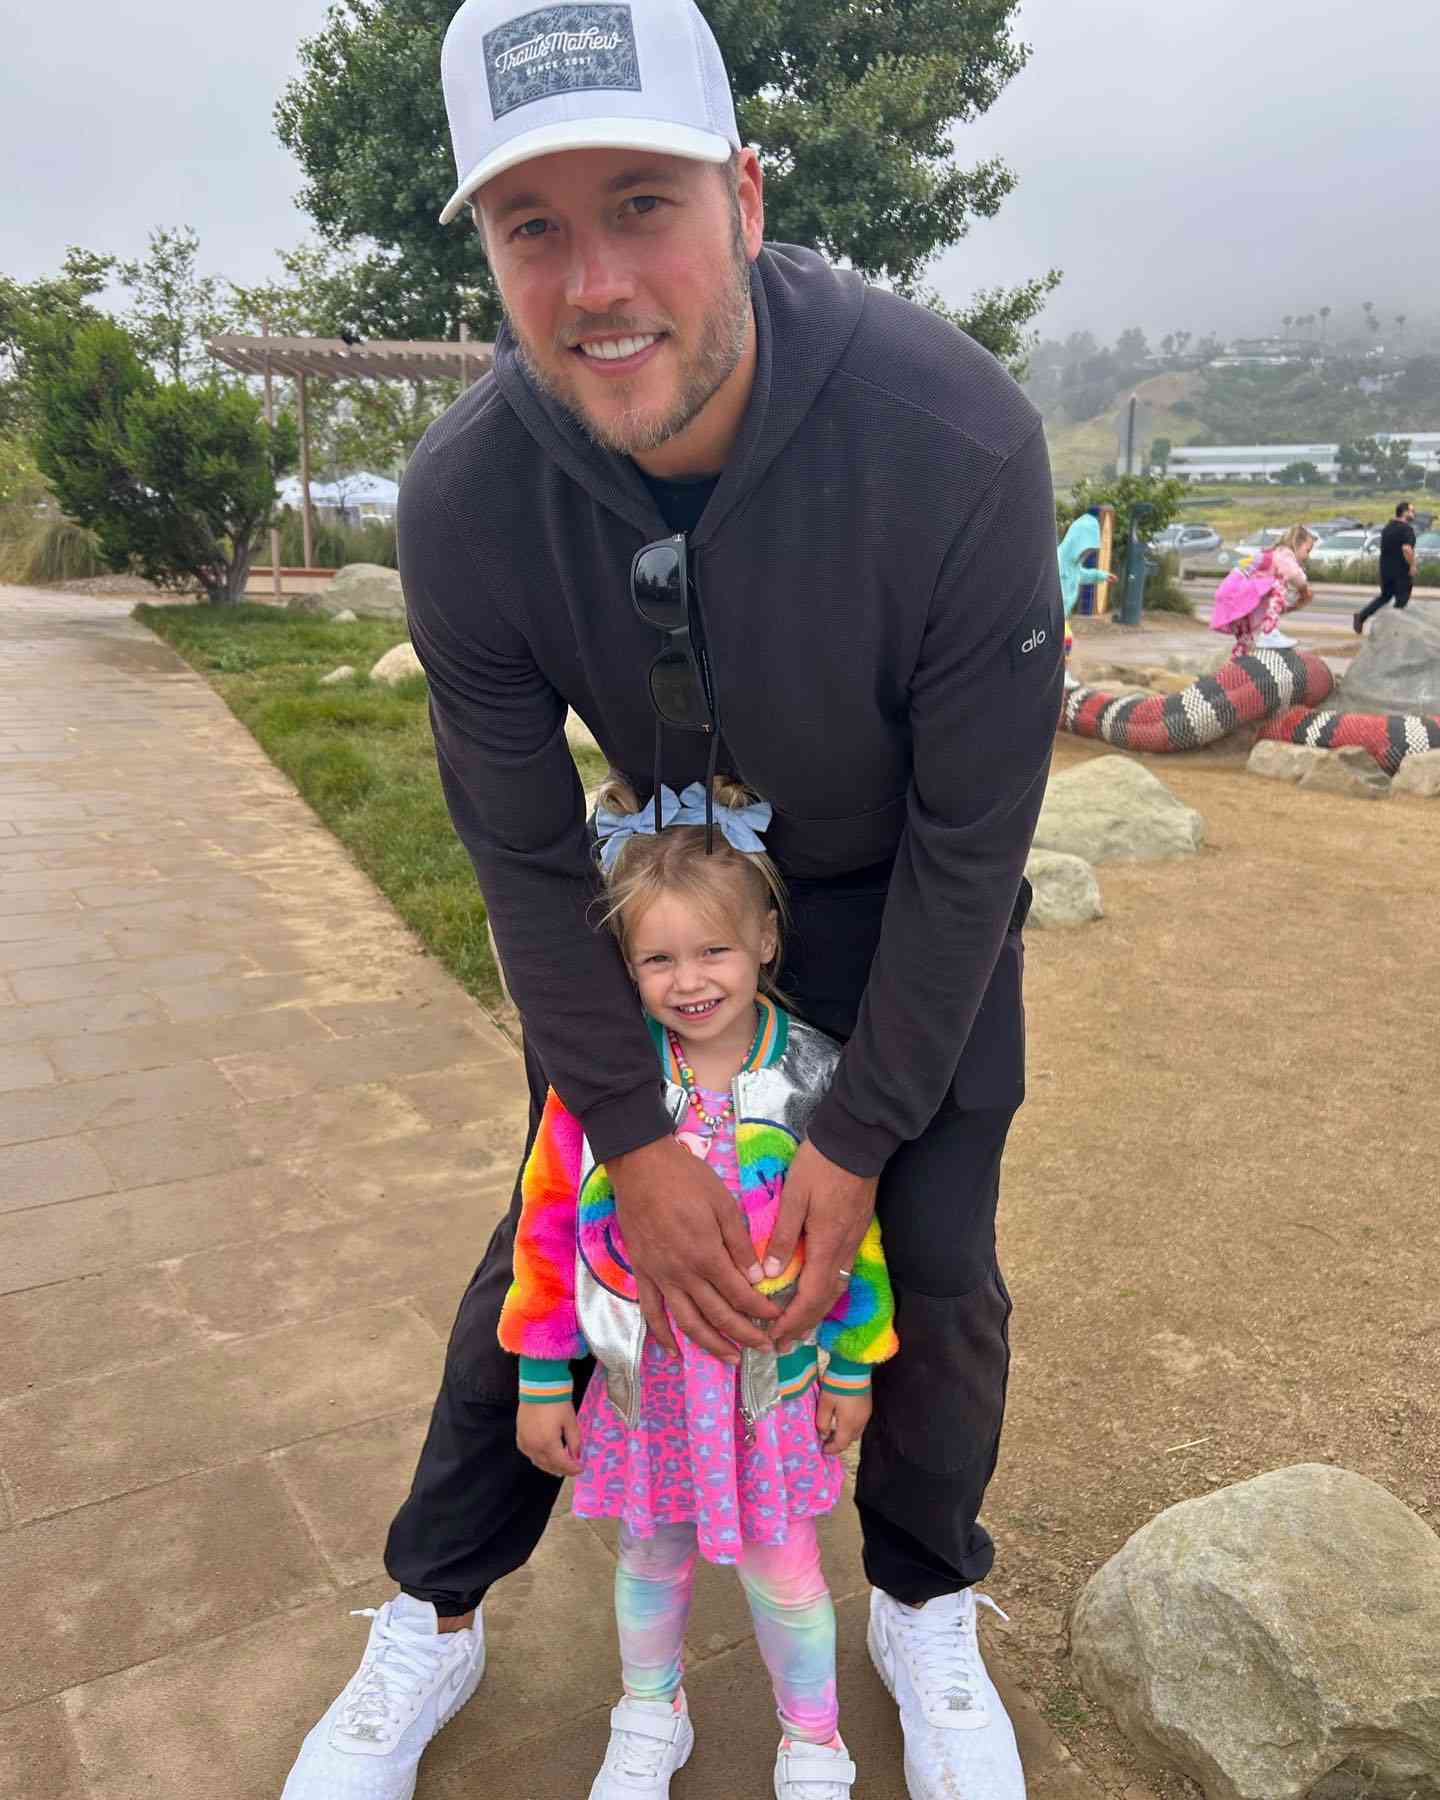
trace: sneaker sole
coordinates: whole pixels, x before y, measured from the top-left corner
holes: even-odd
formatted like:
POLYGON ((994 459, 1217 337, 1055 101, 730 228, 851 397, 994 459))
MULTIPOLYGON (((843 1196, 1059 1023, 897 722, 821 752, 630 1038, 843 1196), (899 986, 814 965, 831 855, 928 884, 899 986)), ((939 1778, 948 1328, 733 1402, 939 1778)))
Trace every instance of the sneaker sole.
MULTIPOLYGON (((483 1650, 477 1666, 448 1709, 440 1715, 435 1729, 421 1751, 421 1759, 430 1745, 473 1697, 485 1673, 486 1659, 483 1650)), ((298 1800, 299 1790, 292 1791, 292 1784, 298 1777, 303 1778, 308 1772, 299 1760, 291 1769, 279 1800, 298 1800)), ((397 1792, 393 1800, 412 1800, 418 1778, 418 1759, 415 1769, 411 1771, 409 1787, 397 1792)))
MULTIPOLYGON (((695 1741, 694 1730, 687 1713, 685 1723, 685 1731, 682 1737, 683 1750, 666 1784, 664 1792, 668 1797, 669 1789, 669 1782, 686 1764, 692 1755, 695 1741)), ((590 1791, 589 1800, 596 1800, 597 1791, 603 1771, 595 1779, 590 1791)))

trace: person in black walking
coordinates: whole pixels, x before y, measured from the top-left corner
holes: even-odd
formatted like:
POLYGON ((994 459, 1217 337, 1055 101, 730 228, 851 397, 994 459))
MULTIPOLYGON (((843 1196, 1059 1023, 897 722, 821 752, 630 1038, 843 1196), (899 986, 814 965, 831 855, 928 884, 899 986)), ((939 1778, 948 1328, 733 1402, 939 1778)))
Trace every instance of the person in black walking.
POLYGON ((1392 601, 1398 611, 1408 606, 1413 586, 1416 538, 1413 505, 1406 500, 1397 505, 1394 518, 1386 524, 1381 534, 1380 557, 1380 572, 1381 591, 1370 603, 1354 615, 1352 623, 1356 634, 1363 634, 1365 622, 1392 601))

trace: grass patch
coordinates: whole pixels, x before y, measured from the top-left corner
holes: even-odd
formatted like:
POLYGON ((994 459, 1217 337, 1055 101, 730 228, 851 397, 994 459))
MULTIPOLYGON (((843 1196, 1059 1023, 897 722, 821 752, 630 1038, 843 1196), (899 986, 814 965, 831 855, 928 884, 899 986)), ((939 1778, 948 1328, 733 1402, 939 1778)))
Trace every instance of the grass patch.
POLYGON ((1042 1707, 1044 1717, 1062 1738, 1072 1736, 1090 1723, 1090 1716, 1083 1697, 1077 1689, 1061 1681, 1045 1697, 1042 1707))
MULTIPOLYGON (((426 945, 472 995, 488 1005, 498 998, 499 986, 488 943, 485 907, 466 853, 455 835, 442 797, 430 734, 423 676, 390 688, 371 684, 364 674, 342 688, 321 688, 319 678, 343 662, 365 671, 405 635, 395 623, 367 619, 348 626, 264 606, 243 604, 221 608, 207 605, 135 608, 133 617, 163 638, 206 678, 426 945)), ((580 758, 582 777, 589 784, 604 769, 603 758, 580 758)))

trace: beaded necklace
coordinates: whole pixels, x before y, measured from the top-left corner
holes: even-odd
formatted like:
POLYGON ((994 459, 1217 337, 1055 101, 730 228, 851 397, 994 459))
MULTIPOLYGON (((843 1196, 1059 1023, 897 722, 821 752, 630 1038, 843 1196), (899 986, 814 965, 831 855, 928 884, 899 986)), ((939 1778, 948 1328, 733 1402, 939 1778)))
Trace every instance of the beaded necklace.
POLYGON ((698 1115, 712 1137, 734 1114, 734 1099, 733 1090, 728 1094, 721 1111, 712 1114, 706 1107, 701 1098, 694 1070, 690 1065, 674 1032, 668 1033, 672 1056, 679 1073, 681 1084, 693 1109, 698 1115))

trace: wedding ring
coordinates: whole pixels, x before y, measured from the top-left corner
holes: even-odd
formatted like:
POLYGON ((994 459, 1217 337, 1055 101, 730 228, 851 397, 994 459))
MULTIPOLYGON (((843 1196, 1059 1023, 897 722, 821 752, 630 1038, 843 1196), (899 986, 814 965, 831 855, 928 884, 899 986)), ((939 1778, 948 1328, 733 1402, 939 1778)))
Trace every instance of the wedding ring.
POLYGON ((851 1278, 853 1274, 853 1268, 840 1268, 837 1272, 839 1279, 847 1280, 851 1278))

